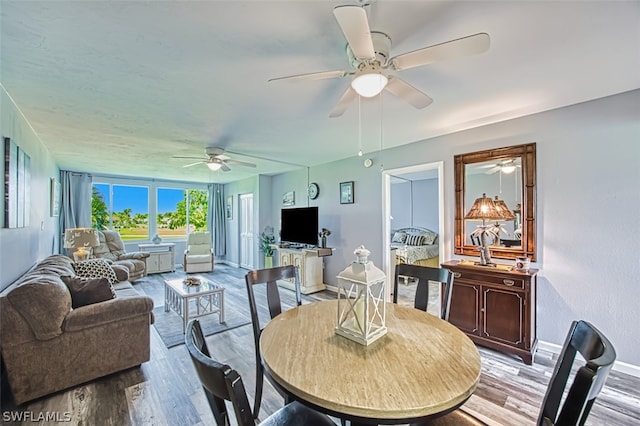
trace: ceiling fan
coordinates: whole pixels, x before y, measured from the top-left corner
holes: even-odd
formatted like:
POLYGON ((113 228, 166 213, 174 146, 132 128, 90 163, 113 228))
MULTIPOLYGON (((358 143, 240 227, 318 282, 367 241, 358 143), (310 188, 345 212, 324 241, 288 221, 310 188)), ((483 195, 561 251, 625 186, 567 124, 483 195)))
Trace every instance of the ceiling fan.
POLYGON ((389 71, 400 71, 462 56, 481 53, 489 49, 490 41, 489 35, 485 33, 476 34, 427 47, 389 58, 391 40, 388 35, 381 32, 371 32, 364 4, 360 5, 347 5, 335 7, 333 13, 347 41, 346 51, 352 70, 338 70, 295 75, 270 79, 272 81, 318 80, 354 76, 351 83, 329 115, 329 117, 337 117, 342 115, 356 96, 373 97, 385 90, 403 99, 416 108, 420 109, 430 105, 433 101, 429 96, 398 77, 389 73, 389 71))
POLYGON ((199 161, 185 165, 184 167, 191 167, 200 164, 206 164, 209 169, 213 171, 221 170, 227 172, 232 169, 227 165, 238 165, 248 167, 256 167, 256 164, 231 159, 225 154, 225 150, 223 148, 215 147, 207 147, 205 150, 206 157, 180 156, 171 157, 178 159, 198 159, 199 161))
POLYGON ((513 159, 508 159, 501 161, 496 164, 492 164, 479 167, 482 168, 487 168, 490 170, 485 171, 485 174, 493 174, 499 171, 505 174, 509 174, 513 173, 516 169, 521 167, 520 159, 516 158, 511 158, 513 159))

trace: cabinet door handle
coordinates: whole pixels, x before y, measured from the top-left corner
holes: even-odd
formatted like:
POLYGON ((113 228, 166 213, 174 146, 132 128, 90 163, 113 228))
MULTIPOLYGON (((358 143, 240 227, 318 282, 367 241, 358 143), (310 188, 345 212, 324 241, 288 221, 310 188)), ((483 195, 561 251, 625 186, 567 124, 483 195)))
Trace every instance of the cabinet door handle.
POLYGON ((508 286, 513 286, 515 284, 515 280, 505 279, 504 278, 503 283, 508 286))
POLYGON ((463 275, 462 274, 458 272, 454 272, 453 274, 454 278, 459 278, 463 275))

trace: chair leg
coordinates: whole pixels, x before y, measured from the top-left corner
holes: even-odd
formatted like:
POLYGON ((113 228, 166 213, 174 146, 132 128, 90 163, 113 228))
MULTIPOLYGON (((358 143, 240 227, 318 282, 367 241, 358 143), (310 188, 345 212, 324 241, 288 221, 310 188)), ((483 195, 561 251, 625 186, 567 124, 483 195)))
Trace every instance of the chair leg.
POLYGON ((261 362, 260 360, 256 360, 256 384, 254 400, 253 416, 256 420, 258 418, 261 405, 261 400, 263 388, 264 375, 263 372, 261 362))

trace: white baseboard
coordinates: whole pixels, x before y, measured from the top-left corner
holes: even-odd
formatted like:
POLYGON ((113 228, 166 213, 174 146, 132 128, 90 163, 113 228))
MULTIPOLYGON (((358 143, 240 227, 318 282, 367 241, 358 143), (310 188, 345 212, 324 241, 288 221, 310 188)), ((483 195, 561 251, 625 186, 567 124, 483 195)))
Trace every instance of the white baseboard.
MULTIPOLYGON (((627 374, 636 377, 640 378, 640 366, 635 365, 619 361, 614 362, 613 370, 627 374)), ((559 354, 563 346, 543 341, 538 341, 538 348, 542 350, 556 354, 559 354)))
POLYGON ((327 290, 336 293, 338 293, 338 287, 326 284, 325 283, 326 289, 327 290))

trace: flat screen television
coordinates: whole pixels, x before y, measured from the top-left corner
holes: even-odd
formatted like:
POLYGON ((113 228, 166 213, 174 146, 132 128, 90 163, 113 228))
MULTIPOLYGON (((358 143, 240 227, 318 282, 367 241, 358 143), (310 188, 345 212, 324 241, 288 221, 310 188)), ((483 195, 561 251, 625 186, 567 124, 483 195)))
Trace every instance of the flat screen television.
POLYGON ((280 237, 282 242, 287 243, 293 243, 317 246, 318 242, 318 207, 307 207, 305 208, 289 208, 281 210, 281 228, 280 237))

